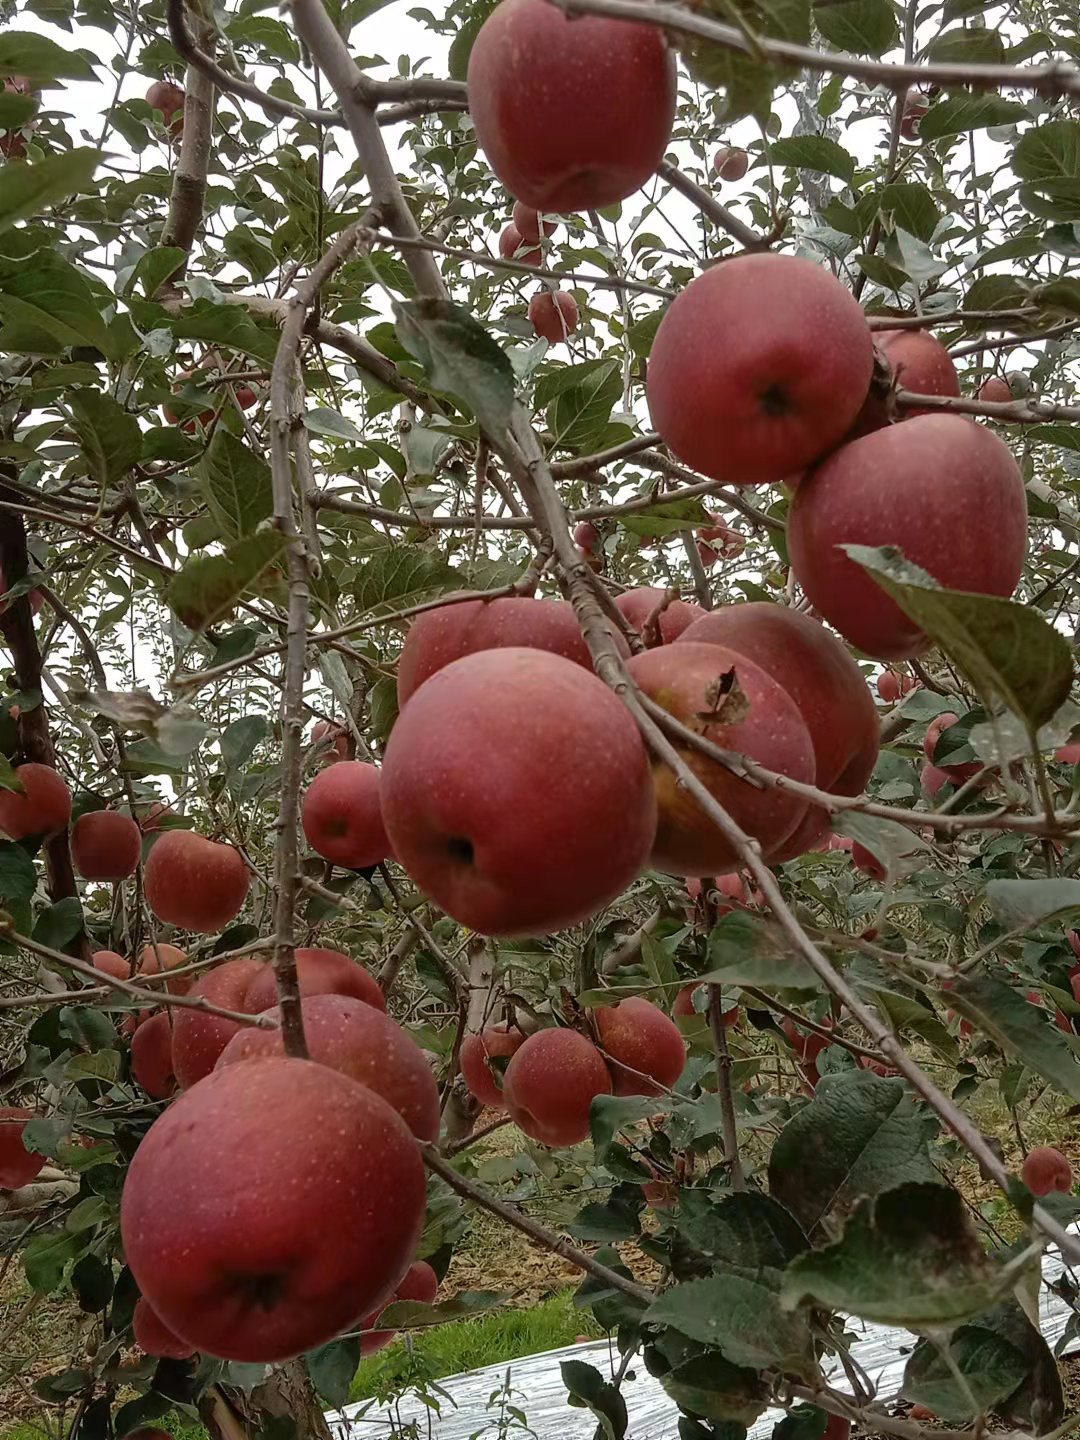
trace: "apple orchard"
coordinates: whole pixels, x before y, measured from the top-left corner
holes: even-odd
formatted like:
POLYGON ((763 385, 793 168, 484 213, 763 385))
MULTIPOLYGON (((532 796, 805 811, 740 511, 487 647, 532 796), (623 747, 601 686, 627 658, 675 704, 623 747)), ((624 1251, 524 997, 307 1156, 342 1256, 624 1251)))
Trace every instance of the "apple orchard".
POLYGON ((788 1440, 870 1434, 1064 1433, 1063 1385, 1035 1321, 1045 1248, 1080 1263, 1071 1159, 1080 1082, 1080 727, 1071 652, 1080 606, 1077 325, 1080 321, 1080 35, 1073 5, 846 0, 674 4, 637 0, 456 0, 435 9, 297 0, 288 8, 31 0, 4 9, 0 48, 0 640, 0 1231, 2 1374, 75 1440, 159 1439, 170 1411, 221 1436, 323 1436, 363 1354, 513 1298, 447 1284, 455 1250, 480 1212, 581 1271, 576 1300, 613 1339, 613 1373, 571 1361, 565 1387, 611 1440, 629 1434, 620 1379, 643 1365, 673 1400, 679 1440, 737 1437, 772 1404, 788 1440), (899 1398, 848 1361, 852 1316, 912 1331, 899 1398), (44 1303, 78 1317, 60 1365, 39 1365, 23 1322, 44 1303), (545 1185, 580 1201, 554 1224, 542 1212, 545 1185))

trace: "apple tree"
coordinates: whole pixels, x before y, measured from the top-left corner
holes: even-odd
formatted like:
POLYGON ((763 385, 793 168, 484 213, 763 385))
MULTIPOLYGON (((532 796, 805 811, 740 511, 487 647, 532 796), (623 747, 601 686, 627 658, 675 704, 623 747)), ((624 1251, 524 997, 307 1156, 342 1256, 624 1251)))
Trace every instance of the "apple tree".
POLYGON ((17 1290, 4 1339, 48 1296, 77 1317, 66 1365, 0 1364, 76 1440, 146 1437, 174 1409, 218 1436, 325 1436, 362 1355, 503 1298, 442 1285, 477 1209, 580 1269, 578 1299, 615 1338, 613 1375, 569 1361, 567 1391, 613 1440, 629 1433, 620 1379, 642 1363, 672 1397, 680 1440, 734 1435, 776 1405, 784 1438, 845 1440, 852 1424, 913 1440, 935 1416, 966 1438, 993 1412, 1027 1434, 1054 1432, 1065 1403, 1038 1321, 1039 1259, 1050 1244, 1076 1264, 1070 1107, 1080 1098, 1080 823, 1072 639, 1080 612, 1076 328, 1080 315, 1080 33, 1074 6, 852 0, 692 6, 643 0, 459 0, 429 9, 297 0, 280 17, 256 6, 29 0, 5 6, 0 43, 0 835, 0 1275, 17 1290), (850 1315, 912 1331, 900 1412, 849 1359, 850 1315), (552 1223, 534 1205, 554 1179, 576 1203, 552 1223))

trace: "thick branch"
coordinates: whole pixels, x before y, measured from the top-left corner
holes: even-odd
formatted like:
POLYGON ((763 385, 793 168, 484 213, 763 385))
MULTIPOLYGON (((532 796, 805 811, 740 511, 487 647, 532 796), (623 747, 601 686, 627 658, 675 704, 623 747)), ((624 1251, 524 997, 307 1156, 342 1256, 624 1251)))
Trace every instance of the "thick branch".
MULTIPOLYGON (((215 94, 213 81, 203 70, 189 64, 185 76, 185 95, 181 149, 174 175, 168 215, 161 237, 162 247, 175 247, 190 253, 203 216, 210 156, 215 94)), ((172 283, 182 276, 186 267, 184 262, 167 280, 172 283)), ((203 25, 208 38, 213 34, 208 25, 203 25)))
POLYGON ((671 162, 665 160, 659 165, 657 174, 686 198, 704 215, 749 251, 760 251, 769 249, 769 241, 743 222, 706 190, 694 181, 671 162))

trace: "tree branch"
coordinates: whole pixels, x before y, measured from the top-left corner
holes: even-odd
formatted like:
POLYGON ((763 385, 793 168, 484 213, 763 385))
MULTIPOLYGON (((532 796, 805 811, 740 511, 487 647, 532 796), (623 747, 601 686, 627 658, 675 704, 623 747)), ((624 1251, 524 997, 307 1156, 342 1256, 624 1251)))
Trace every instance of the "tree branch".
POLYGON ((721 985, 709 983, 708 988, 708 1019, 715 1052, 718 1094, 721 1116, 724 1156, 729 1172, 733 1190, 740 1191, 746 1188, 739 1151, 732 1089, 731 1060, 723 1017, 722 990, 721 985))

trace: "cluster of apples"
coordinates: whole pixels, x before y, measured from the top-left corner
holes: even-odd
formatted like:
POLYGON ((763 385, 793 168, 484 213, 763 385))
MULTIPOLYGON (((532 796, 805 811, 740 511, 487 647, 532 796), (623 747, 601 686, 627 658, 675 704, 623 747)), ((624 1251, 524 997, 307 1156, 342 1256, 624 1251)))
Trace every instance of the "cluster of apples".
POLYGON ((657 1095, 669 1090, 677 1082, 685 1067, 685 1047, 679 1029, 664 1012, 646 998, 630 997, 595 1013, 595 1035, 570 1028, 545 1028, 527 1037, 514 1026, 490 1025, 465 1037, 460 1052, 460 1070, 470 1092, 486 1107, 506 1111, 528 1137, 553 1148, 578 1144, 588 1136, 591 1100, 601 1095, 657 1095))
MULTIPOLYGON (((542 237, 551 236, 557 227, 556 222, 518 200, 513 207, 512 218, 500 235, 498 245, 500 256, 537 267, 543 263, 542 237)), ((544 285, 534 294, 528 306, 528 318, 536 334, 552 344, 564 342, 576 331, 579 321, 579 309, 574 296, 569 292, 544 285)))

